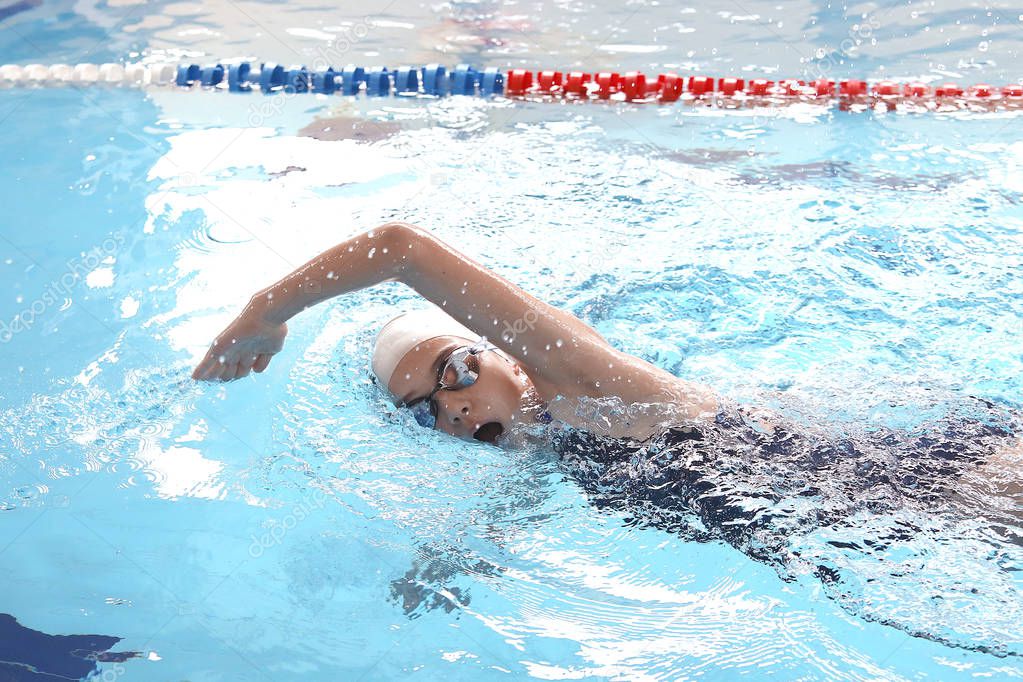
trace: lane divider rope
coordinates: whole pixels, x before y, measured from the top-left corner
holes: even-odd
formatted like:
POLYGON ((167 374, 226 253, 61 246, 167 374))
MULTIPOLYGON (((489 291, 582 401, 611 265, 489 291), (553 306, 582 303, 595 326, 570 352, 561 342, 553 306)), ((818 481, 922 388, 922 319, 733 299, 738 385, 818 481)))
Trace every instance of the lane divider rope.
POLYGON ((464 63, 449 71, 444 65, 402 66, 397 68, 346 66, 336 71, 333 67, 317 70, 271 63, 242 62, 222 64, 58 64, 0 65, 0 87, 43 87, 67 84, 104 84, 110 86, 165 86, 236 92, 340 94, 350 96, 503 96, 513 98, 628 101, 658 103, 691 102, 729 107, 778 105, 800 101, 824 103, 838 102, 841 108, 897 108, 905 106, 933 109, 973 107, 996 108, 1023 108, 1023 84, 998 85, 980 84, 964 87, 950 81, 933 87, 923 82, 910 82, 819 79, 807 82, 803 80, 697 76, 662 73, 653 78, 635 70, 625 73, 511 69, 506 71, 493 67, 479 70, 464 63))

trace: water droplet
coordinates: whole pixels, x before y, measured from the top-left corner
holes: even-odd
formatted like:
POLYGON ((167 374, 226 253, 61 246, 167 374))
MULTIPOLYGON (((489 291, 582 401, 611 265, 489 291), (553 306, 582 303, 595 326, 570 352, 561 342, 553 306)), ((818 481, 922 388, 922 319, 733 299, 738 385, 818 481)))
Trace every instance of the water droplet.
POLYGON ((987 41, 982 41, 978 46, 978 50, 982 52, 986 52, 987 51, 989 46, 989 42, 987 41))
POLYGON ((374 257, 376 251, 376 247, 370 249, 367 255, 368 258, 371 259, 374 257))
POLYGON ((408 380, 412 377, 411 376, 410 373, 406 373, 404 376, 405 379, 408 380))
POLYGON ((335 275, 336 274, 332 271, 329 271, 327 274, 327 278, 330 279, 334 279, 335 275))
POLYGON ((382 247, 382 253, 386 254, 387 252, 388 254, 388 248, 384 247, 383 249, 382 247))
POLYGON ((556 345, 559 349, 560 348, 563 346, 563 342, 562 339, 557 339, 556 341, 556 345))

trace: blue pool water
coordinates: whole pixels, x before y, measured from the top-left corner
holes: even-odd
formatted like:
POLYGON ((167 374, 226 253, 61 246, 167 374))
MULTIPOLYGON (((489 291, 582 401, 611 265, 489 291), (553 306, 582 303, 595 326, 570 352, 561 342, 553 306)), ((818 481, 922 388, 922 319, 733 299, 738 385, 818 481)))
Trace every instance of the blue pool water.
MULTIPOLYGON (((128 680, 573 679, 938 679, 1023 677, 1023 554, 1019 522, 1000 527, 1015 500, 990 493, 979 476, 944 508, 925 515, 913 507, 871 515, 839 537, 828 526, 781 538, 814 565, 791 559, 760 562, 721 542, 699 542, 594 506, 568 468, 546 449, 503 451, 416 428, 369 380, 369 346, 377 327, 416 298, 394 283, 358 293, 296 317, 287 345, 264 375, 223 386, 193 384, 187 374, 210 340, 253 292, 347 235, 393 218, 417 222, 534 293, 581 316, 617 346, 740 401, 771 406, 812 429, 854 435, 869 427, 923 429, 976 395, 1015 410, 1022 386, 1023 142, 1015 113, 904 116, 799 110, 734 112, 450 100, 430 102, 250 98, 160 91, 0 90, 3 222, 0 231, 0 556, 2 611, 41 634, 106 634, 136 658, 98 663, 97 677, 128 680), (829 583, 811 569, 820 563, 841 578, 829 583)), ((546 5, 527 21, 513 5, 392 5, 358 49, 385 61, 459 55, 502 64, 554 52, 563 59, 645 66, 690 60, 703 68, 757 64, 802 76, 813 45, 838 44, 854 21, 817 7, 814 22, 771 17, 771 6, 706 10, 648 7, 634 16, 546 5), (658 28, 698 26, 686 59, 658 28), (599 33, 606 50, 560 38, 572 26, 599 33)), ((315 7, 254 3, 47 4, 3 20, 0 61, 100 60, 186 49, 218 56, 303 51, 332 25, 315 7)), ((956 70, 974 80, 1017 78, 1018 11, 987 15, 900 6, 882 10, 877 42, 840 67, 876 76, 882 66, 908 76, 956 70), (960 36, 953 45, 926 42, 940 29, 960 36)))

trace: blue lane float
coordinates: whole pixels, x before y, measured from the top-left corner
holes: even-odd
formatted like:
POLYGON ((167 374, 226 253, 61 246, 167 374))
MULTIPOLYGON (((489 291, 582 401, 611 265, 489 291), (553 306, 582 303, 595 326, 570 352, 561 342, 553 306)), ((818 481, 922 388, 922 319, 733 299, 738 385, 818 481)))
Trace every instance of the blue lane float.
POLYGON ((437 64, 431 64, 424 67, 422 71, 423 76, 422 81, 423 93, 429 95, 441 95, 445 93, 447 82, 447 76, 446 69, 443 65, 437 64))
POLYGON ((396 94, 417 94, 419 91, 419 70, 412 67, 404 66, 398 68, 395 73, 394 85, 396 94))
POLYGON ((224 67, 219 64, 208 66, 202 68, 200 74, 200 81, 203 86, 208 87, 214 87, 221 83, 223 79, 224 67))
POLYGON ((251 66, 247 61, 236 65, 231 65, 228 70, 228 86, 230 91, 235 92, 249 92, 251 89, 251 83, 249 82, 251 70, 251 66))
POLYGON ((363 67, 357 67, 353 65, 348 65, 342 69, 341 76, 341 90, 342 94, 350 96, 358 94, 361 82, 365 81, 365 71, 363 67))
POLYGON ((287 69, 284 87, 284 92, 295 93, 309 92, 309 73, 305 67, 287 69))
POLYGON ((314 92, 325 94, 331 94, 338 89, 340 74, 331 68, 313 73, 312 78, 312 88, 314 92))
POLYGON ((504 89, 504 73, 495 67, 489 67, 482 72, 480 80, 480 95, 487 96, 499 95, 503 93, 504 89))
POLYGON ((199 65, 193 64, 189 65, 178 65, 175 84, 181 87, 189 87, 201 78, 201 70, 199 65))
POLYGON ((465 64, 459 64, 455 68, 450 77, 450 81, 449 90, 452 95, 474 95, 475 93, 478 81, 478 73, 472 66, 465 64))
POLYGON ((285 71, 284 67, 273 63, 263 63, 261 67, 259 79, 259 86, 261 91, 265 93, 269 93, 283 86, 285 81, 285 71))
POLYGON ((391 92, 391 82, 389 70, 385 67, 374 67, 367 73, 365 91, 368 96, 388 96, 391 92))

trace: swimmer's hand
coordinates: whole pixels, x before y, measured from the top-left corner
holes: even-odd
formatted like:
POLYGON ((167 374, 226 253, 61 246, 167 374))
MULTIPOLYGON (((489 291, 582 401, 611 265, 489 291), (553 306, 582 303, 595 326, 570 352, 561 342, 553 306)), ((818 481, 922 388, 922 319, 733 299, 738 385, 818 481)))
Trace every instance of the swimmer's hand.
POLYGON ((285 323, 267 320, 258 306, 251 305, 220 333, 201 362, 197 365, 192 374, 192 379, 210 381, 228 381, 245 377, 253 371, 260 373, 266 369, 272 356, 281 350, 288 330, 285 323))

